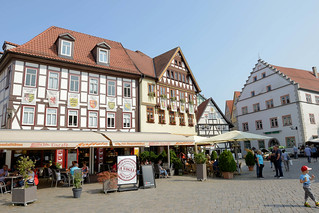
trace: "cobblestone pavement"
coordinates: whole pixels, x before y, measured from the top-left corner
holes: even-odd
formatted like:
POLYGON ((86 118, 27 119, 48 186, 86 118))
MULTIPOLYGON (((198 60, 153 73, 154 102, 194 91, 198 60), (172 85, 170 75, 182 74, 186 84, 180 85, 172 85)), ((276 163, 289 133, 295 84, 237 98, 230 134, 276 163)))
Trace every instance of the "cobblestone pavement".
MULTIPOLYGON (((11 206, 11 194, 0 195, 0 212, 111 212, 314 212, 319 211, 319 208, 315 207, 313 202, 309 201, 313 208, 303 207, 304 197, 304 192, 298 179, 300 175, 300 169, 303 164, 308 165, 313 168, 312 174, 317 175, 317 180, 319 180, 319 162, 308 164, 305 158, 301 158, 297 160, 293 159, 293 165, 289 172, 284 172, 285 179, 277 179, 273 177, 274 173, 270 166, 269 162, 265 162, 265 179, 261 180, 255 177, 255 172, 249 172, 246 166, 243 166, 241 175, 236 175, 234 179, 230 180, 226 180, 218 178, 211 178, 203 182, 197 181, 195 176, 176 176, 166 179, 156 179, 157 188, 148 189, 141 189, 137 191, 118 192, 106 194, 101 193, 102 186, 98 183, 86 184, 85 183, 81 198, 77 199, 72 198, 72 188, 44 188, 37 191, 38 200, 26 207, 22 206, 11 206)), ((318 181, 314 181, 312 185, 313 192, 319 199, 319 186, 318 181)))

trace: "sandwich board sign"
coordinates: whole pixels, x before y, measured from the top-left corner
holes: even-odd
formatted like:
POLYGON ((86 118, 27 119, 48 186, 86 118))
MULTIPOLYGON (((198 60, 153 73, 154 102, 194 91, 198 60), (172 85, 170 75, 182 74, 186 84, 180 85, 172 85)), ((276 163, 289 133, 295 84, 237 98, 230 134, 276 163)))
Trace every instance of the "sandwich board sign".
POLYGON ((119 191, 133 190, 137 190, 138 189, 137 184, 137 160, 135 155, 132 155, 128 156, 118 156, 117 159, 117 167, 118 181, 119 191), (121 187, 125 185, 134 185, 130 187, 121 187))
POLYGON ((143 187, 144 188, 150 188, 154 187, 156 188, 155 178, 154 173, 153 166, 151 165, 143 165, 142 168, 143 187))

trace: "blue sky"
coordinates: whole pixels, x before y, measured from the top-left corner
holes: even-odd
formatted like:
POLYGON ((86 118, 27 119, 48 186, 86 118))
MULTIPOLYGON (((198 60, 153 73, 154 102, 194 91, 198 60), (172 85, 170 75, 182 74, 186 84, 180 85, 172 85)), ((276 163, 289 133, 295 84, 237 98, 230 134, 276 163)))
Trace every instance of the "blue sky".
POLYGON ((154 1, 150 0, 130 1, 119 0, 89 1, 85 0, 69 1, 12 0, 0 3, 2 21, 0 31, 0 43, 6 40, 19 44, 23 44, 52 25, 97 36, 120 42, 128 49, 141 51, 152 57, 156 56, 173 48, 180 46, 200 86, 205 97, 212 97, 223 111, 226 99, 231 99, 235 90, 240 91, 257 61, 259 56, 268 63, 276 65, 311 70, 311 66, 319 66, 319 1, 315 0, 300 1, 276 0, 246 0, 176 1, 168 0, 154 1))

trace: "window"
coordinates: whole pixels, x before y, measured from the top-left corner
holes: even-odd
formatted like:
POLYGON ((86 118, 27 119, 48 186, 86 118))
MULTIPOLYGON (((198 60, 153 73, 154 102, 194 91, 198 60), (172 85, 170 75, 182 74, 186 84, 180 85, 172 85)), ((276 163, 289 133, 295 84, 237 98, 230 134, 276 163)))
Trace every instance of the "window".
POLYGON ((124 113, 123 116, 123 128, 130 128, 131 126, 131 115, 126 113, 124 113))
POLYGON ((306 94, 306 99, 307 103, 312 103, 311 95, 310 94, 306 94))
POLYGON ((319 104, 319 96, 315 96, 315 100, 316 104, 319 104))
POLYGON ((287 137, 285 138, 286 140, 286 147, 289 148, 293 148, 295 145, 295 137, 287 137))
POLYGON ((96 112, 89 112, 89 128, 97 128, 98 126, 98 113, 96 112))
POLYGON ((62 41, 61 47, 62 45, 61 51, 61 55, 67 56, 71 56, 71 50, 72 42, 67 41, 63 40, 62 41))
POLYGON ((242 113, 243 115, 248 113, 248 109, 246 105, 245 107, 242 107, 242 113))
POLYGON ((172 111, 169 112, 169 117, 170 125, 175 125, 176 123, 175 117, 175 113, 172 111))
POLYGON ((181 73, 179 73, 179 81, 182 81, 181 73))
POLYGON ((74 75, 70 75, 70 91, 73 92, 79 92, 79 76, 74 75))
POLYGON ((5 88, 6 90, 9 86, 11 78, 11 66, 9 66, 7 70, 6 80, 5 84, 5 88))
POLYGON ((258 145, 260 150, 261 149, 265 148, 265 141, 263 140, 258 140, 258 145))
POLYGON ((28 68, 26 70, 25 85, 26 86, 35 87, 36 85, 37 70, 36 69, 28 68))
POLYGON ((47 108, 46 115, 46 126, 56 126, 57 124, 57 109, 51 108, 47 108))
POLYGON ((147 122, 150 123, 154 123, 154 107, 150 106, 147 106, 147 122))
POLYGON ((107 83, 107 95, 110 96, 115 96, 115 90, 116 92, 115 87, 116 87, 116 83, 117 82, 108 80, 107 83))
POLYGON ((243 131, 249 131, 248 123, 246 122, 247 123, 242 123, 243 129, 243 131))
POLYGON ((257 103, 253 105, 253 108, 254 112, 260 111, 260 107, 259 103, 257 103))
POLYGON ((90 78, 89 87, 89 93, 92 94, 98 94, 98 79, 92 78, 90 78))
POLYGON ((256 80, 257 82, 257 77, 255 75, 253 78, 254 83, 256 80))
POLYGON ((175 72, 171 71, 171 79, 174 79, 174 73, 175 72))
POLYGON ((178 72, 175 72, 175 79, 177 82, 178 78, 178 72))
POLYGON ((25 125, 34 125, 34 116, 35 108, 33 107, 23 107, 23 117, 22 124, 25 125))
POLYGON ((180 92, 180 100, 184 100, 185 102, 185 92, 180 92))
POLYGON ((175 90, 173 89, 170 90, 170 94, 171 96, 169 97, 174 98, 175 96, 175 90))
POLYGON ((292 125, 292 122, 291 115, 284 115, 286 116, 282 116, 283 124, 283 126, 288 126, 292 125))
POLYGON ((266 105, 267 109, 272 108, 274 107, 273 100, 273 99, 266 101, 266 105))
POLYGON ((252 97, 255 96, 255 91, 251 91, 251 95, 252 97))
POLYGON ((278 122, 277 118, 270 118, 271 129, 272 128, 278 127, 278 122))
POLYGON ((59 73, 53 72, 49 72, 48 88, 49 89, 51 89, 58 90, 59 84, 59 73))
POLYGON ((131 83, 124 82, 124 97, 129 98, 131 97, 131 83))
POLYGON ((266 88, 266 90, 267 92, 271 91, 271 85, 268 85, 266 88))
POLYGON ((264 78, 266 77, 266 73, 265 72, 261 74, 263 79, 264 78))
POLYGON ((185 118, 184 113, 180 113, 179 116, 180 125, 183 126, 185 126, 185 118))
POLYGON ((188 125, 190 126, 194 126, 193 119, 194 121, 194 115, 190 114, 188 114, 188 125))
POLYGON ((315 119, 314 114, 309 114, 310 124, 315 124, 315 119))
POLYGON ((289 95, 284 95, 286 96, 281 96, 281 104, 283 105, 291 103, 290 102, 290 100, 289 95))
POLYGON ((107 63, 109 62, 108 57, 109 59, 108 55, 109 51, 108 50, 100 49, 99 50, 99 62, 103 63, 107 63))
POLYGON ((78 125, 78 111, 76 110, 69 110, 68 113, 68 127, 77 127, 78 125))
POLYGON ((262 120, 257 120, 256 123, 256 130, 258 130, 263 129, 262 120))
POLYGON ((247 149, 251 149, 251 145, 250 141, 244 141, 244 148, 247 149))
POLYGON ((170 78, 170 71, 168 69, 166 73, 167 78, 170 78))
POLYGON ((154 93, 155 96, 155 85, 153 84, 148 84, 148 93, 151 94, 149 93, 154 93))
POLYGON ((182 75, 182 80, 185 84, 185 75, 182 75))
POLYGON ((158 110, 159 120, 159 124, 165 124, 165 111, 163 110, 158 110))
POLYGON ((115 128, 115 113, 107 113, 107 128, 115 128))
POLYGON ((313 135, 312 137, 313 139, 317 139, 318 137, 318 135, 313 135))
POLYGON ((160 87, 160 95, 166 95, 166 88, 164 87, 160 87))

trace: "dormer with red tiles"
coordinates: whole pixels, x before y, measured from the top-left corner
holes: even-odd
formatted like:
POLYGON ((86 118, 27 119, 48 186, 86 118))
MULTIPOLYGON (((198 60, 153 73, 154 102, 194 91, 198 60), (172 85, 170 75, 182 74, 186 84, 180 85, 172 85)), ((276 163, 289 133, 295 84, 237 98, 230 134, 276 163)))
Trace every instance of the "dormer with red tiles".
POLYGON ((110 51, 111 47, 105 42, 101 42, 96 45, 92 51, 92 53, 95 59, 97 64, 99 65, 103 65, 108 66, 110 65, 110 51))
POLYGON ((71 59, 73 59, 74 53, 74 45, 75 39, 71 34, 67 33, 64 33, 59 35, 56 43, 58 52, 58 56, 61 57, 71 59))

